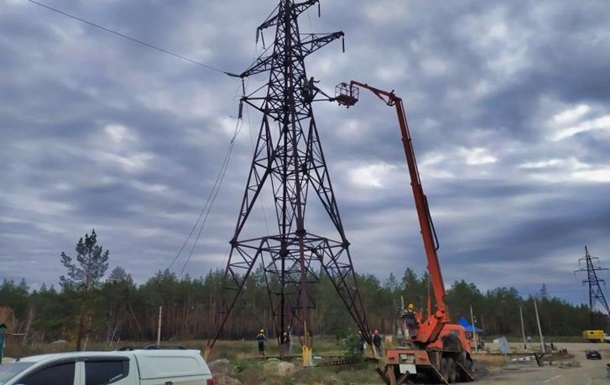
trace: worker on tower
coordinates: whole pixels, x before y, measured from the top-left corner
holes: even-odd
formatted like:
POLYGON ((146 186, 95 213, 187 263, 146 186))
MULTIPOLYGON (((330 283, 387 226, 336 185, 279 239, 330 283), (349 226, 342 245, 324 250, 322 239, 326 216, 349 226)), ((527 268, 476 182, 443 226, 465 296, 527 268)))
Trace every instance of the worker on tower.
POLYGON ((264 329, 260 329, 260 331, 256 338, 258 343, 258 355, 264 357, 265 355, 265 344, 267 340, 266 336, 264 332, 264 329))
POLYGON ((308 103, 312 101, 319 90, 315 84, 320 82, 312 77, 308 80, 303 74, 302 78, 301 92, 304 99, 308 103))
POLYGON ((419 321, 414 310, 414 306, 411 302, 407 307, 403 313, 402 318, 403 318, 407 328, 408 337, 412 339, 416 337, 419 321))

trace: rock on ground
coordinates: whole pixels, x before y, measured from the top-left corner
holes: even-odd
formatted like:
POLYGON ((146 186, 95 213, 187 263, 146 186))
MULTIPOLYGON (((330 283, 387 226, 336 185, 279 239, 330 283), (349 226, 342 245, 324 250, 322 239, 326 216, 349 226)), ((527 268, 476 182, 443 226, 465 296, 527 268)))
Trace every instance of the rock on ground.
POLYGON ((216 385, 242 385, 242 383, 238 380, 229 376, 221 374, 219 375, 214 374, 214 378, 215 382, 216 385))
POLYGON ((289 376, 296 372, 297 368, 295 364, 289 362, 279 361, 273 361, 264 363, 264 372, 267 373, 283 377, 289 376))
POLYGON ((228 359, 219 359, 212 362, 208 363, 208 365, 213 374, 218 375, 233 376, 234 372, 233 371, 233 367, 228 359))

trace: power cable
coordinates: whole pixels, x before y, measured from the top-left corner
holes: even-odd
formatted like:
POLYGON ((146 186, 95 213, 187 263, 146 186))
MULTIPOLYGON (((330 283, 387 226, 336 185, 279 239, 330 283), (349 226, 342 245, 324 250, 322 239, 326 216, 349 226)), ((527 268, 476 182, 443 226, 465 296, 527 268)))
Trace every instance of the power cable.
MULTIPOLYGON (((206 201, 200 212, 199 216, 185 240, 173 259, 168 268, 170 270, 184 250, 200 222, 205 212, 205 217, 202 222, 194 245, 192 246, 186 261, 183 265, 179 276, 181 276, 192 256, 194 249, 203 230, 203 227, 211 210, 211 204, 215 199, 227 169, 231 153, 232 153, 235 139, 241 130, 243 122, 239 116, 236 124, 236 128, 230 141, 228 150, 222 163, 218 174, 214 184, 206 201)), ((237 94, 239 87, 237 88, 235 95, 237 94)))
POLYGON ((199 230, 187 257, 178 276, 182 276, 188 263, 193 255, 194 251, 210 213, 214 202, 219 192, 223 182, 234 147, 236 139, 242 127, 242 123, 241 119, 238 119, 234 133, 230 141, 228 149, 218 174, 210 192, 210 194, 188 236, 168 268, 171 268, 176 261, 186 246, 188 242, 199 225, 199 230))
POLYGON ((197 61, 153 45, 113 30, 94 23, 52 7, 33 0, 26 0, 34 4, 49 10, 73 19, 89 25, 123 38, 161 52, 203 67, 207 69, 225 74, 231 77, 239 77, 239 75, 234 74, 197 61))
MULTIPOLYGON (((180 275, 181 276, 191 258, 195 248, 201 235, 215 199, 216 199, 225 176, 228 165, 234 146, 235 140, 243 125, 243 121, 238 119, 233 137, 230 141, 229 147, 209 196, 189 234, 170 264, 168 268, 172 267, 184 250, 196 229, 200 225, 196 238, 187 258, 181 270, 180 275)), ((165 54, 169 55, 216 72, 222 73, 234 78, 240 76, 194 60, 159 47, 153 45, 111 29, 73 15, 56 8, 46 5, 34 0, 27 0, 31 3, 99 29, 165 54)), ((263 213, 267 228, 268 225, 265 213, 263 213)))
POLYGON ((219 192, 226 173, 231 155, 234 148, 235 140, 241 129, 242 125, 240 120, 238 120, 233 138, 232 139, 226 156, 217 179, 217 186, 215 190, 213 188, 213 195, 207 210, 200 227, 199 231, 195 240, 192 246, 188 256, 180 272, 181 277, 183 273, 194 252, 194 250, 202 233, 204 226, 207 221, 209 215, 213 204, 219 192))

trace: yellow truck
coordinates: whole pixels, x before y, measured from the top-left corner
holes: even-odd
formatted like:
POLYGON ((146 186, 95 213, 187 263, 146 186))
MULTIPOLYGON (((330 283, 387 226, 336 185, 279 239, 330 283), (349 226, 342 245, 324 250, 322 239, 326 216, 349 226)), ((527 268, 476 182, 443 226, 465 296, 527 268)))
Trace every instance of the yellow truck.
POLYGON ((610 336, 607 335, 604 330, 584 330, 582 334, 583 334, 583 338, 589 341, 590 342, 610 342, 610 336))

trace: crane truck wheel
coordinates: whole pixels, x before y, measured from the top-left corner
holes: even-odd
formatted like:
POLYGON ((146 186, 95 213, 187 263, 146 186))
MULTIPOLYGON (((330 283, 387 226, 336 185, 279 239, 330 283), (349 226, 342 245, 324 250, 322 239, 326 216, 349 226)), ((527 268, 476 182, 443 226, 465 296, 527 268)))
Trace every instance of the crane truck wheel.
MULTIPOLYGON (((465 351, 463 351, 457 355, 456 360, 457 364, 464 368, 468 371, 468 368, 467 355, 465 351)), ((463 374, 461 370, 459 370, 458 373, 458 381, 462 382, 465 381, 465 377, 463 374)))
POLYGON ((458 374, 455 361, 452 357, 447 356, 442 358, 439 371, 444 379, 449 383, 453 383, 457 382, 458 378, 458 374))
POLYGON ((442 357, 444 358, 441 358, 439 371, 442 377, 448 382, 449 382, 450 374, 450 369, 451 371, 449 360, 447 357, 442 357))
POLYGON ((451 357, 447 357, 449 369, 448 370, 448 377, 447 379, 449 383, 455 383, 457 378, 457 375, 456 364, 453 358, 451 357))
POLYGON ((471 376, 474 372, 474 368, 473 361, 469 354, 463 351, 457 355, 455 359, 456 359, 457 382, 467 382, 471 381, 471 376))

